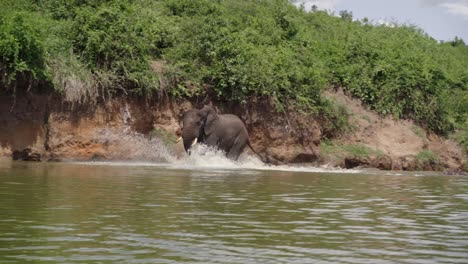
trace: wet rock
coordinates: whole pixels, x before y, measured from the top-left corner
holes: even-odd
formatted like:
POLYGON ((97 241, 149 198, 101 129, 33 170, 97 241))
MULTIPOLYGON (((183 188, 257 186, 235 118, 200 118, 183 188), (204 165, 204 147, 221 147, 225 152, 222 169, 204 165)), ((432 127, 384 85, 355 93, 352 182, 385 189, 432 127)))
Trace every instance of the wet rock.
POLYGON ((294 158, 293 158, 291 162, 294 163, 309 163, 316 162, 318 159, 318 155, 315 153, 300 153, 294 158))
POLYGON ((468 173, 460 169, 456 169, 452 170, 448 170, 444 171, 444 174, 452 176, 468 176, 468 173))
POLYGON ((392 168, 392 160, 389 156, 383 155, 384 156, 379 156, 373 159, 372 160, 370 163, 371 166, 382 170, 391 170, 392 168))
POLYGON ((108 159, 105 155, 106 154, 100 153, 94 153, 92 157, 91 158, 92 161, 104 161, 108 159))
POLYGON ((411 156, 403 156, 405 157, 400 157, 398 160, 398 162, 394 168, 394 169, 403 170, 407 171, 416 170, 417 166, 415 160, 415 158, 411 156))
POLYGON ((27 149, 19 150, 14 150, 12 154, 12 156, 13 160, 32 161, 41 161, 41 156, 39 153, 35 152, 34 152, 29 148, 25 148, 27 149))
POLYGON ((362 166, 369 166, 370 164, 369 160, 367 158, 361 157, 346 157, 344 160, 344 165, 346 169, 350 169, 362 166))

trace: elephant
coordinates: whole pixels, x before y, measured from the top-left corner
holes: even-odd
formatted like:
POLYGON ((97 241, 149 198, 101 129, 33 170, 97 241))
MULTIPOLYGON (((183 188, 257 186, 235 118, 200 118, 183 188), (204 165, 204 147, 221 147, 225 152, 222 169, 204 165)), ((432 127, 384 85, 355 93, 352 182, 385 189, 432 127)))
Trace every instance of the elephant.
POLYGON ((256 154, 261 158, 261 156, 254 150, 250 144, 247 130, 244 124, 239 117, 231 114, 217 114, 216 111, 210 106, 206 105, 201 109, 193 109, 189 110, 183 114, 182 121, 181 137, 177 140, 179 141, 183 139, 184 150, 190 155, 192 146, 198 143, 202 143, 208 146, 214 147, 223 151, 224 151, 227 157, 233 160, 237 160, 244 149, 248 145, 252 150, 256 154))

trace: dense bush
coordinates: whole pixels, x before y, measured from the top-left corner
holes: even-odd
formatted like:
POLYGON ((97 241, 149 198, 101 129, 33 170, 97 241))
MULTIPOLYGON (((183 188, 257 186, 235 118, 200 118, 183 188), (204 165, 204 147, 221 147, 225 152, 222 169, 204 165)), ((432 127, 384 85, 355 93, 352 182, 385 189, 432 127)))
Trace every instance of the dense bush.
POLYGON ((397 118, 411 118, 421 122, 425 122, 430 129, 440 132, 449 129, 449 124, 444 121, 444 113, 440 106, 440 96, 442 91, 449 88, 446 75, 437 63, 436 53, 437 43, 433 40, 425 36, 418 30, 411 27, 403 26, 394 29, 381 26, 379 27, 370 27, 367 31, 359 32, 363 35, 354 35, 349 42, 346 54, 337 75, 340 85, 344 86, 350 93, 360 98, 378 112, 385 115, 390 114, 397 118))
POLYGON ((359 98, 378 113, 399 118, 410 118, 429 129, 443 134, 455 129, 467 132, 468 48, 462 39, 440 43, 411 25, 374 25, 366 19, 359 21, 353 20, 351 12, 344 11, 338 16, 321 11, 306 12, 285 0, 259 0, 255 1, 167 0, 152 1, 116 0, 42 0, 0 0, 1 7, 6 7, 0 11, 0 75, 2 86, 8 88, 18 77, 48 81, 68 99, 77 101, 105 94, 148 94, 164 92, 176 97, 210 94, 221 100, 247 101, 254 97, 269 97, 280 111, 292 103, 298 108, 328 118, 330 128, 347 126, 338 115, 346 113, 322 98, 322 90, 331 87, 342 87, 350 94, 359 98), (150 64, 157 64, 159 68, 151 70, 150 64))
POLYGON ((16 12, 7 16, 0 16, 0 81, 3 87, 7 89, 15 86, 15 82, 19 79, 26 79, 33 80, 46 78, 45 63, 44 58, 45 52, 41 37, 34 18, 34 14, 26 12, 16 12))
POLYGON ((317 111, 321 101, 321 92, 327 85, 327 70, 323 62, 316 53, 307 51, 302 44, 300 37, 302 25, 301 12, 286 1, 227 1, 222 4, 210 7, 205 5, 205 1, 192 1, 191 13, 177 12, 182 18, 181 29, 177 35, 177 44, 167 50, 165 58, 171 63, 186 73, 184 77, 196 82, 201 87, 207 87, 222 99, 244 101, 253 96, 271 97, 278 109, 283 109, 285 102, 295 103, 299 107, 317 111), (197 3, 206 8, 196 8, 192 7, 197 3), (199 14, 195 15, 193 10, 201 10, 199 14))

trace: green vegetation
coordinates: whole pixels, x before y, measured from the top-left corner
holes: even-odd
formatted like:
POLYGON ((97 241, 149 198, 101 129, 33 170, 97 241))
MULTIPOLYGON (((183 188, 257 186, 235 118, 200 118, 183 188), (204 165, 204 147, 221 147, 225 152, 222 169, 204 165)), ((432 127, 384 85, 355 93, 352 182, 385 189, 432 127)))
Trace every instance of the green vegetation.
POLYGON ((412 131, 418 136, 426 141, 427 141, 427 137, 426 132, 420 127, 415 125, 414 124, 411 128, 412 131))
POLYGON ((417 160, 423 163, 427 162, 432 163, 436 162, 437 160, 437 158, 435 154, 430 150, 423 150, 417 154, 416 157, 417 160))
POLYGON ((372 156, 382 156, 385 154, 380 150, 371 148, 363 144, 347 144, 343 145, 341 144, 337 144, 329 140, 322 141, 320 146, 321 152, 324 156, 331 155, 335 156, 338 158, 350 157, 363 158, 368 158, 372 156))
POLYGON ((45 49, 42 43, 40 28, 34 23, 41 22, 37 15, 31 17, 25 12, 17 12, 8 17, 0 17, 0 80, 3 87, 10 88, 17 88, 11 84, 17 81, 32 80, 44 80, 47 74, 45 67, 45 49))
POLYGON ((440 43, 412 25, 374 25, 367 20, 353 21, 352 12, 342 11, 339 17, 320 11, 307 12, 285 0, 154 0, 41 0, 0 0, 0 93, 16 93, 18 89, 33 91, 47 85, 63 93, 66 100, 77 102, 122 95, 191 97, 203 95, 216 96, 219 100, 247 102, 256 97, 269 98, 280 112, 291 106, 317 115, 329 122, 327 135, 332 136, 339 130, 348 127, 340 117, 345 111, 321 97, 323 90, 332 87, 344 87, 345 91, 361 99, 374 110, 383 115, 413 119, 424 128, 443 134, 459 131, 456 138, 466 147, 468 106, 468 48, 462 39, 456 38, 451 42, 440 43), (163 65, 161 71, 152 70, 150 65, 156 61, 163 65))
POLYGON ((421 170, 428 166, 436 166, 440 165, 439 162, 439 160, 436 154, 435 154, 430 150, 422 150, 417 154, 415 158, 416 158, 418 169, 421 170))
POLYGON ((333 138, 341 134, 353 131, 356 128, 349 122, 349 118, 351 114, 345 106, 339 103, 332 99, 324 98, 321 102, 321 107, 320 107, 322 131, 324 138, 333 138))

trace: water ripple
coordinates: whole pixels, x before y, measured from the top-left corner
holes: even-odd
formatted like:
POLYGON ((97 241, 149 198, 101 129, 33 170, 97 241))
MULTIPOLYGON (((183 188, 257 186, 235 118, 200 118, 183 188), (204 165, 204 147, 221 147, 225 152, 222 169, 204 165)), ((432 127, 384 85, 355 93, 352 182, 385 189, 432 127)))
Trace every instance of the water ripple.
POLYGON ((96 164, 28 164, 0 172, 0 263, 7 263, 295 263, 468 263, 468 177, 416 176, 404 173, 400 175, 372 173, 320 173, 302 170, 285 172, 278 170, 239 168, 234 164, 226 170, 217 165, 212 169, 175 166, 136 166, 96 164))

